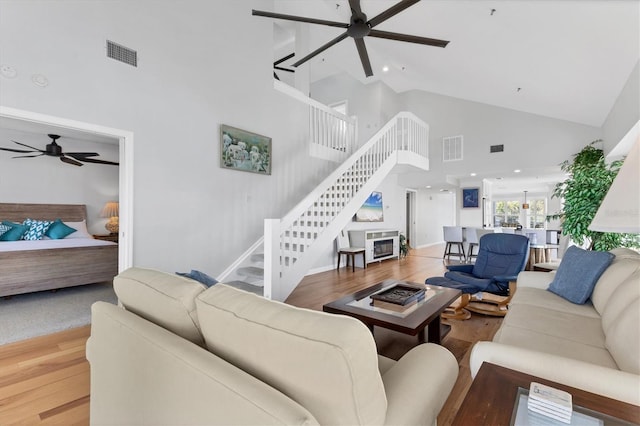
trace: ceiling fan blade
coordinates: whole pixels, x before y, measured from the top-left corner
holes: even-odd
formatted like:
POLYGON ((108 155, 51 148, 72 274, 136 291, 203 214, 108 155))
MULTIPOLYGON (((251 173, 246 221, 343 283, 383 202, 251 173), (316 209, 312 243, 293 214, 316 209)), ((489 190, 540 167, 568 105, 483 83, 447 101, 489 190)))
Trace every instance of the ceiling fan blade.
POLYGON ((23 153, 40 152, 38 151, 31 151, 23 150, 8 148, 0 147, 0 151, 1 150, 12 152, 23 153))
POLYGON ((325 50, 343 40, 348 37, 347 31, 337 37, 327 43, 296 62, 291 66, 296 67, 301 65, 312 58, 321 53, 325 50))
POLYGON ((44 153, 40 153, 40 154, 31 155, 17 156, 11 157, 14 158, 28 158, 37 157, 45 155, 44 153))
POLYGON ((110 165, 114 165, 119 166, 119 163, 115 162, 108 161, 104 160, 89 158, 82 158, 81 161, 89 163, 103 164, 110 165))
POLYGON ((409 7, 419 2, 421 0, 403 0, 368 21, 371 28, 376 26, 392 17, 408 8, 409 7))
POLYGON ((294 57, 295 55, 295 53, 292 53, 274 62, 274 67, 276 67, 283 62, 294 57))
POLYGON ((252 15, 257 16, 267 17, 286 20, 316 24, 329 26, 343 28, 347 28, 350 24, 338 22, 297 16, 276 13, 256 10, 252 10, 252 15))
POLYGON ((81 159, 87 157, 99 156, 99 154, 94 152, 66 152, 63 154, 74 158, 81 159))
POLYGON ((16 144, 30 148, 38 152, 46 152, 42 150, 28 145, 23 143, 22 143, 12 140, 12 142, 16 143, 16 144))
POLYGON ((282 71, 291 72, 289 73, 293 73, 296 71, 294 70, 288 69, 281 67, 275 66, 274 69, 282 71))
POLYGON ((363 39, 354 39, 360 58, 362 64, 365 72, 366 77, 374 76, 373 74, 369 58, 365 44, 363 39))
POLYGON ((360 0, 349 0, 350 9, 351 9, 353 15, 359 16, 363 15, 360 5, 360 0))
POLYGON ((414 43, 439 47, 445 48, 450 41, 436 39, 417 36, 390 32, 371 29, 369 36, 399 41, 409 42, 414 43))
POLYGON ((82 163, 71 158, 65 157, 67 156, 62 155, 61 157, 60 155, 60 160, 66 163, 71 164, 77 166, 83 166, 83 164, 82 163))

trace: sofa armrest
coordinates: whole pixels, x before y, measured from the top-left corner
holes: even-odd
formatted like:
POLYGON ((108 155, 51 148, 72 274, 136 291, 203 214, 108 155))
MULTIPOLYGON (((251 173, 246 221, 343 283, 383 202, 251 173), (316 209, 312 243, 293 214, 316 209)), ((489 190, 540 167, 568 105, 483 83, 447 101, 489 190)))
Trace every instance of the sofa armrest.
POLYGON ((87 343, 87 358, 90 364, 90 421, 92 425, 165 424, 281 424, 318 425, 317 421, 306 409, 275 389, 204 349, 140 317, 114 305, 98 301, 92 307, 91 336, 87 343))
POLYGON ((458 373, 458 365, 456 359, 447 349, 435 344, 426 343, 416 346, 408 352, 382 376, 388 404, 385 425, 430 425, 435 424, 439 413, 450 393, 457 379, 458 373))
POLYGON ((556 382, 635 405, 640 405, 640 379, 639 375, 564 357, 493 342, 478 342, 473 347, 470 358, 470 365, 472 377, 476 375, 483 362, 488 362, 556 382))
POLYGON ((555 277, 555 272, 524 271, 523 271, 518 274, 517 279, 517 283, 518 287, 531 287, 546 290, 555 277))

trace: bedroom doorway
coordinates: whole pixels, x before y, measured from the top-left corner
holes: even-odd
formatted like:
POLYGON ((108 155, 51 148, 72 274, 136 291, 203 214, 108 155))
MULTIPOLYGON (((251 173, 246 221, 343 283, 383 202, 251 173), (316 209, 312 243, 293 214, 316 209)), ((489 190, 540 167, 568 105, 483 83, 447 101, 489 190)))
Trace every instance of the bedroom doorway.
POLYGON ((119 143, 119 221, 118 271, 123 271, 133 265, 133 147, 133 133, 129 131, 102 126, 95 124, 82 122, 8 107, 0 106, 0 118, 22 121, 31 125, 36 129, 41 126, 62 128, 117 139, 119 143))

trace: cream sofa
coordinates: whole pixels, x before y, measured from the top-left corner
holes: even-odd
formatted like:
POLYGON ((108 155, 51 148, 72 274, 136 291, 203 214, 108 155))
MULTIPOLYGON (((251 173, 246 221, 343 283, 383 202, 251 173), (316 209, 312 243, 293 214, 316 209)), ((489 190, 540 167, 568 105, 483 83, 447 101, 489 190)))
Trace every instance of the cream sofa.
POLYGON ((616 256, 598 280, 589 301, 583 305, 574 304, 546 290, 556 272, 523 272, 518 276, 516 292, 509 306, 509 310, 492 342, 479 342, 473 347, 470 360, 472 376, 475 376, 483 360, 636 405, 640 405, 640 255, 629 249, 616 249, 611 251, 616 256))
POLYGON ((366 326, 352 318, 299 308, 276 302, 220 284, 207 288, 193 280, 153 270, 132 268, 115 277, 114 284, 120 306, 99 302, 93 304, 91 334, 86 347, 91 373, 90 421, 92 425, 109 424, 189 425, 280 424, 383 425, 435 424, 437 416, 457 379, 458 365, 452 354, 439 345, 423 344, 414 348, 397 361, 378 356, 374 339, 366 326))

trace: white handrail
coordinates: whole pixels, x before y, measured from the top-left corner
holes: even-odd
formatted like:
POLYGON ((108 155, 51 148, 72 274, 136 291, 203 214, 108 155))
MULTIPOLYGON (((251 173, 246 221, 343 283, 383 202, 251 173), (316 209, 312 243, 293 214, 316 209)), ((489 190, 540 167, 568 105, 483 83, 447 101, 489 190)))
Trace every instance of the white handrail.
POLYGON ((297 100, 306 104, 310 107, 309 116, 309 141, 313 144, 331 150, 335 150, 343 153, 350 154, 355 147, 357 134, 356 125, 356 120, 341 113, 307 96, 300 91, 278 80, 274 80, 274 88, 297 100))

